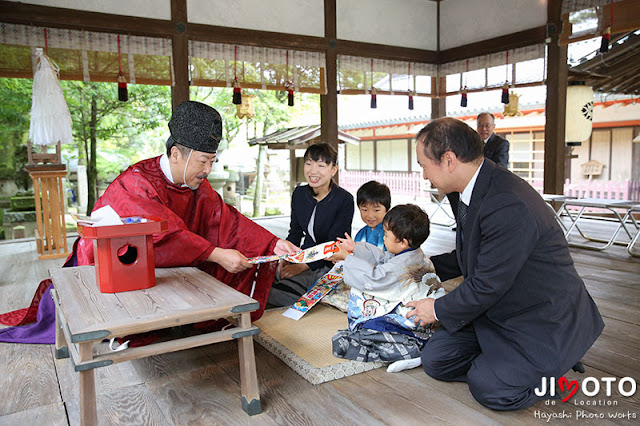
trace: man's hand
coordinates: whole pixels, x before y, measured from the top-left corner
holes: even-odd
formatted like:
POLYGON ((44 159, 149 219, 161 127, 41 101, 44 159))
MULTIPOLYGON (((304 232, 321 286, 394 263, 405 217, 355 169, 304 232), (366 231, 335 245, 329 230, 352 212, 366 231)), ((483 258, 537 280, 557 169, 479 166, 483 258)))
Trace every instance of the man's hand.
POLYGON ((279 239, 276 244, 274 248, 274 254, 279 256, 286 254, 296 254, 302 250, 296 246, 288 240, 279 239))
POLYGON ((209 256, 207 260, 218 264, 231 273, 237 273, 252 267, 245 256, 236 250, 232 249, 224 249, 216 247, 209 256))
POLYGON ((435 299, 431 298, 426 298, 416 301, 411 301, 405 305, 410 308, 415 308, 407 313, 406 316, 407 319, 411 319, 415 316, 413 320, 416 325, 424 325, 431 324, 437 321, 435 317, 434 311, 434 307, 435 299))
POLYGON ((303 263, 297 264, 292 263, 281 260, 279 266, 280 270, 279 274, 281 279, 286 279, 292 277, 301 273, 309 269, 308 265, 303 263))

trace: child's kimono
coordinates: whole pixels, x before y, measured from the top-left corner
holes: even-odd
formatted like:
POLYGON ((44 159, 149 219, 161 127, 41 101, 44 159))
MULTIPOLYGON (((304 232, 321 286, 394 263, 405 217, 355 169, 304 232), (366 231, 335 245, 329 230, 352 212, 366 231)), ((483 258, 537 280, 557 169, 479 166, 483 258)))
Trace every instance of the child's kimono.
POLYGON ((405 307, 406 303, 428 297, 437 298, 444 294, 431 262, 425 257, 421 249, 411 249, 395 255, 365 243, 356 243, 355 252, 344 260, 344 283, 351 287, 348 312, 349 330, 341 330, 333 338, 334 356, 363 361, 392 361, 419 357, 422 347, 431 334, 431 327, 417 327, 412 320, 404 317, 412 309, 405 307))
POLYGON ((372 230, 368 225, 359 230, 354 239, 355 242, 365 242, 373 245, 385 251, 386 251, 386 247, 384 245, 384 234, 383 223, 381 222, 372 230))

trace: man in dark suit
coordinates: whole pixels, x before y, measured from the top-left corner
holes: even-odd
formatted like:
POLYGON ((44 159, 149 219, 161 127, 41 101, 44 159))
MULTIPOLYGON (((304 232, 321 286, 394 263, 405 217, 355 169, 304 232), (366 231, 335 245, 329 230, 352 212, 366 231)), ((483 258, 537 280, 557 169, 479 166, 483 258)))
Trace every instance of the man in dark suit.
MULTIPOLYGON (((498 165, 507 169, 509 162, 509 150, 510 146, 508 141, 494 133, 495 127, 495 118, 493 114, 487 112, 483 112, 477 116, 476 123, 477 131, 483 142, 483 149, 484 157, 489 159, 498 165)), ((459 193, 455 192, 447 195, 454 217, 457 217, 457 210, 459 199, 459 193)))
POLYGON ((487 112, 483 112, 477 116, 476 125, 477 123, 477 131, 483 141, 484 147, 483 149, 484 157, 489 159, 501 167, 508 168, 509 160, 509 142, 505 139, 499 136, 494 133, 495 127, 495 118, 493 114, 487 112))
POLYGON ((543 378, 560 377, 579 361, 600 334, 604 326, 598 310, 577 273, 561 228, 539 194, 525 181, 482 156, 482 139, 467 124, 451 118, 434 120, 417 134, 417 159, 423 170, 423 175, 443 193, 457 192, 461 194, 457 221, 456 248, 453 252, 430 257, 441 280, 463 275, 464 281, 455 289, 438 300, 426 299, 406 304, 415 309, 406 315, 426 324, 439 320, 441 325, 422 350, 422 363, 426 373, 439 380, 467 382, 474 398, 484 406, 498 410, 524 409, 539 400, 534 391, 543 378))

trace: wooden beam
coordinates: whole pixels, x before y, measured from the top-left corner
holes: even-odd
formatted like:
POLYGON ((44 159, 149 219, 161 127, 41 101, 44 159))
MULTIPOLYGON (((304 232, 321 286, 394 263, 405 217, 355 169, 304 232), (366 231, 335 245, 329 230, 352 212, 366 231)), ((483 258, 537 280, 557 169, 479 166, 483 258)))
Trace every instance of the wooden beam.
POLYGON ((190 39, 194 40, 219 43, 244 45, 285 49, 290 49, 312 51, 323 51, 327 48, 328 42, 322 37, 307 36, 292 34, 227 27, 199 24, 190 24, 187 33, 190 39))
POLYGON ((338 55, 345 55, 381 59, 385 59, 421 63, 429 63, 433 64, 438 62, 438 53, 433 51, 370 43, 359 42, 344 40, 336 40, 337 45, 336 47, 338 55))
POLYGON ((172 37, 172 48, 173 64, 175 79, 172 86, 172 104, 173 110, 182 103, 189 100, 189 59, 188 38, 186 34, 187 28, 187 0, 171 0, 171 20, 174 30, 172 37))
MULTIPOLYGON (((329 40, 325 54, 326 64, 326 72, 327 94, 320 97, 321 115, 321 132, 323 140, 338 150, 338 119, 337 96, 337 52, 335 39, 337 32, 336 0, 324 0, 325 39, 329 40)), ((338 180, 338 174, 334 179, 338 180)))
POLYGON ((560 30, 562 25, 561 16, 562 0, 549 0, 547 6, 549 36, 551 40, 548 46, 547 77, 547 92, 545 113, 546 117, 544 151, 544 177, 543 192, 549 194, 563 194, 564 189, 565 153, 566 94, 568 76, 567 53, 567 47, 559 45, 560 30))
POLYGON ((445 50, 439 53, 439 63, 441 64, 490 54, 546 42, 546 26, 541 26, 526 30, 466 45, 445 50))

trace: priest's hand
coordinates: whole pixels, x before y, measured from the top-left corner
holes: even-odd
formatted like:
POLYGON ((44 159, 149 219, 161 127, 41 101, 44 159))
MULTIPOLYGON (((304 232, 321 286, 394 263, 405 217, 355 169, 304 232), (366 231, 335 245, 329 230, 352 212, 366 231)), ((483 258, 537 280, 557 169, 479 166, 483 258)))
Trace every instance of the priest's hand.
POLYGON ((296 264, 284 261, 281 261, 279 265, 280 270, 279 273, 280 278, 283 279, 289 278, 299 274, 309 269, 309 265, 302 263, 296 264))
POLYGON ((286 254, 293 254, 297 253, 302 250, 289 241, 283 239, 279 239, 276 244, 274 248, 274 254, 279 256, 286 254))
POLYGON ((421 325, 431 324, 437 321, 435 314, 434 307, 435 299, 431 298, 425 298, 420 300, 408 302, 406 306, 410 308, 415 308, 406 314, 406 318, 413 320, 416 325, 421 325))
POLYGON ((237 273, 252 267, 245 256, 236 250, 232 249, 224 249, 216 247, 209 256, 207 260, 218 264, 231 273, 237 273))

